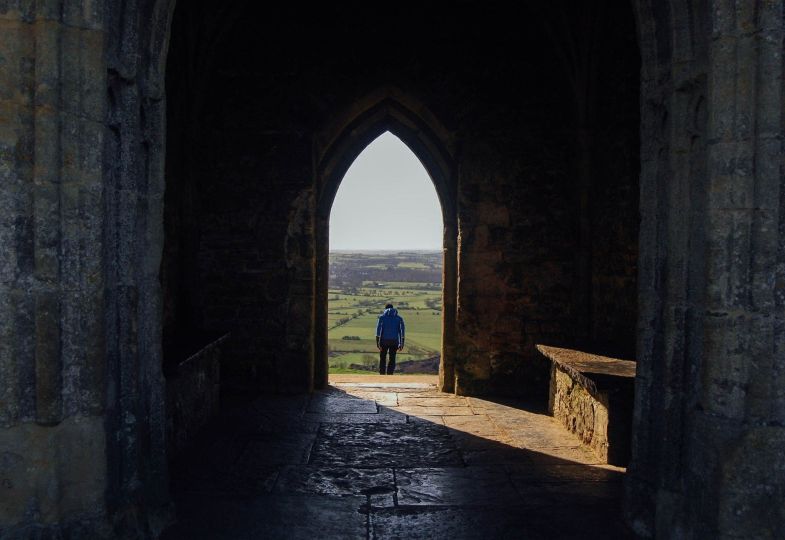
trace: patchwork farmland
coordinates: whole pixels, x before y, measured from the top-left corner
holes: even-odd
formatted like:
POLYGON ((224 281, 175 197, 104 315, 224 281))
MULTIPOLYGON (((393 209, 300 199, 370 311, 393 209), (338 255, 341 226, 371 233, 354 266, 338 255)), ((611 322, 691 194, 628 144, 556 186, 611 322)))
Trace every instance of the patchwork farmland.
POLYGON ((329 364, 331 373, 369 373, 378 370, 378 352, 375 342, 375 330, 378 316, 383 310, 386 303, 392 303, 404 319, 406 327, 406 340, 404 350, 397 355, 397 373, 437 373, 441 343, 441 285, 442 261, 440 252, 344 252, 338 251, 330 253, 330 278, 328 298, 328 318, 329 364))

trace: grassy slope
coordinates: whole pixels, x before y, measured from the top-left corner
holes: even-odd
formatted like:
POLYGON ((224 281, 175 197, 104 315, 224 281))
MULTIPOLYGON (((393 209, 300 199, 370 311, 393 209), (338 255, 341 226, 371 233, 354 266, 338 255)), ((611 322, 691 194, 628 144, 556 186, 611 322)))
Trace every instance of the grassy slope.
MULTIPOLYGON (((339 319, 354 315, 358 311, 368 309, 357 305, 361 301, 372 300, 380 304, 378 311, 362 314, 342 325, 328 331, 329 348, 333 352, 341 352, 341 356, 330 356, 331 372, 348 373, 352 370, 338 368, 337 363, 347 366, 353 363, 362 363, 370 355, 376 356, 378 352, 375 343, 375 331, 378 315, 382 312, 385 301, 392 301, 393 305, 407 302, 412 309, 401 309, 399 313, 405 320, 407 337, 405 349, 398 355, 398 362, 427 358, 439 353, 441 341, 441 312, 426 307, 425 299, 440 297, 440 293, 435 291, 399 290, 386 290, 388 297, 371 296, 373 289, 365 288, 356 295, 337 295, 340 300, 330 300, 328 320, 331 327, 335 325, 339 319), (358 336, 360 340, 343 340, 342 336, 358 336)), ((331 292, 330 297, 335 299, 336 293, 331 292)))
MULTIPOLYGON (((407 336, 405 349, 398 357, 400 362, 427 358, 439 353, 441 345, 441 311, 428 306, 426 301, 440 306, 441 294, 440 288, 432 283, 386 281, 378 286, 372 281, 365 281, 356 290, 356 294, 344 294, 345 291, 330 290, 328 300, 328 336, 331 353, 330 361, 330 373, 352 373, 345 366, 378 361, 378 351, 375 345, 375 329, 378 315, 382 312, 385 303, 391 302, 397 307, 406 324, 407 336), (342 336, 358 336, 360 340, 342 340, 342 336), (342 319, 352 318, 347 322, 332 329, 342 319)), ((378 253, 331 253, 331 262, 334 258, 342 264, 352 264, 355 268, 386 269, 391 264, 406 269, 426 269, 434 267, 434 261, 440 254, 419 255, 405 254, 383 254, 378 253)))

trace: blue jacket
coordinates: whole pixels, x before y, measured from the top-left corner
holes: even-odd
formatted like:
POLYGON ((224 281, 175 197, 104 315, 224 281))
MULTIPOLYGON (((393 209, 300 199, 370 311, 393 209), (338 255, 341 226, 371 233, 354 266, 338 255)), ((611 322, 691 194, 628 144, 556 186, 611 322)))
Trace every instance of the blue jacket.
POLYGON ((393 308, 387 308, 378 318, 376 333, 376 337, 383 339, 397 339, 399 346, 403 344, 405 336, 405 327, 403 319, 399 316, 397 311, 393 308))

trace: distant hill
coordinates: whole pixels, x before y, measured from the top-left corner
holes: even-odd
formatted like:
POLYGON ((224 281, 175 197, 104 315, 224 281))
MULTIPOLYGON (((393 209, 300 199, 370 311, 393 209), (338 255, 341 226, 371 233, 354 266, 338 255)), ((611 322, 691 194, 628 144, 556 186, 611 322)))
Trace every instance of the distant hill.
POLYGON ((362 286, 368 282, 373 282, 382 288, 386 282, 403 282, 430 285, 436 288, 441 286, 442 276, 442 253, 438 251, 365 251, 361 252, 335 251, 330 253, 330 264, 329 287, 357 287, 362 286))

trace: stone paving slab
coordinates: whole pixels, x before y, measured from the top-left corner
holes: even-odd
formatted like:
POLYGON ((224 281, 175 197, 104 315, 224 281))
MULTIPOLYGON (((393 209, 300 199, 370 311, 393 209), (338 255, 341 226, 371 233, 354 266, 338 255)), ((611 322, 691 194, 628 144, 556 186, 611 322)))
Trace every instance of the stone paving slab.
POLYGON ((233 470, 224 473, 198 477, 175 472, 172 482, 172 489, 178 493, 199 494, 207 494, 218 497, 230 497, 239 496, 243 497, 254 496, 271 492, 277 480, 279 473, 279 467, 258 468, 252 472, 233 470))
POLYGON ((451 467, 449 468, 396 469, 396 479, 398 487, 398 504, 403 505, 474 506, 515 505, 521 502, 509 475, 502 467, 451 467))
POLYGON ((272 435, 264 434, 247 441, 244 449, 238 461, 238 467, 245 471, 251 471, 260 466, 268 466, 292 464, 303 464, 307 462, 316 434, 289 433, 272 435))
POLYGON ((357 391, 353 391, 351 395, 362 399, 374 401, 377 405, 390 406, 396 406, 399 404, 398 393, 394 392, 381 391, 375 392, 357 391))
MULTIPOLYGON (((303 394, 297 395, 270 395, 258 397, 251 402, 251 406, 254 410, 261 411, 274 411, 279 412, 284 411, 288 413, 302 413, 310 400, 310 396, 303 394)), ((241 405, 241 411, 247 411, 249 408, 245 405, 241 405)))
MULTIPOLYGON (((528 453, 516 448, 497 445, 488 445, 484 448, 467 448, 460 451, 466 466, 499 465, 518 465, 531 463, 528 453)), ((480 442, 477 446, 481 446, 480 442)))
POLYGON ((308 413, 331 414, 355 414, 359 413, 376 414, 378 411, 376 402, 357 398, 353 396, 341 397, 315 395, 309 404, 307 410, 308 413))
POLYGON ((383 411, 375 414, 366 413, 358 414, 340 414, 318 413, 306 413, 304 419, 310 423, 323 424, 344 424, 348 423, 355 424, 374 424, 378 423, 389 424, 403 424, 407 423, 407 416, 402 413, 391 414, 387 411, 383 411))
POLYGON ((408 416, 408 420, 407 423, 430 423, 438 425, 445 425, 444 417, 440 416, 422 415, 415 416, 408 416))
POLYGON ((473 416, 474 412, 469 407, 451 406, 441 407, 443 406, 419 406, 402 405, 393 409, 404 414, 419 416, 473 416))
POLYGON ((329 374, 329 384, 332 386, 339 386, 348 383, 363 383, 384 384, 417 383, 425 383, 435 388, 438 383, 438 375, 418 374, 405 374, 397 373, 392 376, 382 376, 375 373, 370 373, 366 374, 329 374))
POLYGON ((324 424, 319 432, 311 454, 310 464, 358 467, 426 466, 431 465, 462 466, 463 462, 445 426, 430 424, 380 424, 324 424))
POLYGON ((436 391, 436 385, 427 383, 384 383, 362 382, 360 383, 344 383, 336 385, 336 388, 344 390, 359 389, 381 391, 394 391, 404 393, 412 393, 428 391, 436 391))
POLYGON ((400 398, 400 405, 405 406, 443 407, 457 407, 468 408, 468 403, 464 398, 458 397, 442 397, 437 394, 433 395, 425 396, 420 395, 416 396, 410 396, 403 394, 400 398))
POLYGON ((599 458, 585 447, 579 445, 573 446, 564 446, 550 447, 538 444, 531 444, 525 440, 513 439, 510 446, 529 450, 565 461, 569 462, 573 462, 596 466, 601 466, 605 465, 604 461, 599 458))
POLYGON ((360 382, 349 382, 306 397, 256 400, 244 410, 232 406, 187 455, 181 456, 173 466, 173 490, 181 522, 168 530, 164 538, 569 538, 626 538, 628 533, 619 520, 623 469, 596 464, 597 458, 550 417, 516 402, 450 396, 436 392, 433 383, 379 381, 367 376, 360 382))
POLYGON ((552 539, 547 522, 528 512, 522 512, 512 509, 502 513, 495 509, 436 508, 426 507, 398 507, 400 508, 375 510, 370 515, 370 537, 374 539, 433 539, 437 538, 486 540, 498 538, 531 540, 552 539))
POLYGON ((178 511, 191 519, 181 521, 162 535, 162 540, 189 540, 200 539, 223 540, 257 540, 263 538, 283 538, 297 540, 311 540, 315 538, 366 538, 367 525, 366 506, 368 500, 364 497, 334 497, 299 495, 289 495, 276 493, 251 499, 218 499, 211 497, 182 497, 178 502, 178 511))
POLYGON ((444 423, 454 432, 469 434, 478 437, 499 441, 507 439, 507 434, 499 429, 495 424, 491 423, 485 415, 475 415, 471 416, 444 416, 444 423))
POLYGON ((372 506, 393 506, 396 489, 394 471, 390 468, 368 469, 344 467, 321 467, 309 465, 304 467, 287 466, 281 472, 275 487, 275 491, 285 493, 299 493, 338 496, 350 495, 372 497, 372 506))
POLYGON ((520 482, 529 483, 533 482, 544 483, 576 483, 599 482, 621 483, 624 475, 621 471, 597 467, 579 463, 566 463, 560 460, 556 460, 551 457, 551 463, 538 462, 536 456, 529 456, 531 463, 524 466, 511 466, 506 468, 513 482, 520 482))
POLYGON ((586 505, 599 506, 605 506, 621 499, 623 492, 622 484, 615 482, 566 482, 562 483, 548 483, 543 485, 548 494, 553 495, 556 500, 563 500, 568 497, 575 503, 586 505))
POLYGON ((456 447, 450 448, 440 445, 426 444, 412 446, 400 445, 374 448, 362 447, 354 449, 350 447, 338 445, 330 446, 331 445, 320 446, 310 462, 313 464, 356 467, 375 467, 382 466, 397 467, 413 465, 422 466, 433 464, 442 465, 463 466, 463 461, 456 447))
POLYGON ((505 443, 504 441, 488 437, 484 437, 458 431, 451 431, 450 434, 456 446, 464 453, 476 451, 493 451, 502 450, 514 453, 514 452, 521 453, 523 449, 519 449, 505 443))
POLYGON ((176 476, 183 478, 191 478, 197 481, 206 481, 219 476, 232 475, 243 450, 243 444, 232 438, 202 438, 201 444, 182 456, 177 460, 172 468, 176 476))

